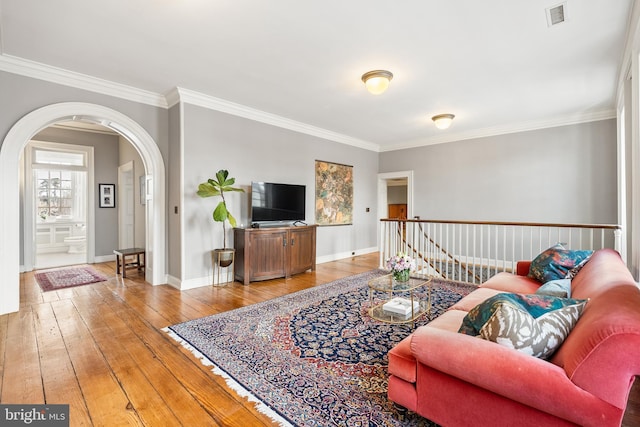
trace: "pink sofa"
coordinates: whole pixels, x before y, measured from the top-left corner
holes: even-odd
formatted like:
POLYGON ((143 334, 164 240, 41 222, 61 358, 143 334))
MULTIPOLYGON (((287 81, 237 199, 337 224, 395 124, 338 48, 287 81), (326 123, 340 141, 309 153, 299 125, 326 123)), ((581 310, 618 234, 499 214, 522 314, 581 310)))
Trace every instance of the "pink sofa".
POLYGON ((389 352, 389 377, 388 395, 391 400, 443 426, 619 426, 625 410, 630 389, 636 375, 640 375, 640 291, 618 253, 608 248, 596 251, 571 282, 572 298, 589 300, 580 319, 561 346, 548 361, 540 359, 480 338, 457 332, 466 313, 477 304, 499 292, 534 293, 541 283, 527 277, 529 262, 519 262, 517 274, 499 273, 427 325, 418 328, 389 352))

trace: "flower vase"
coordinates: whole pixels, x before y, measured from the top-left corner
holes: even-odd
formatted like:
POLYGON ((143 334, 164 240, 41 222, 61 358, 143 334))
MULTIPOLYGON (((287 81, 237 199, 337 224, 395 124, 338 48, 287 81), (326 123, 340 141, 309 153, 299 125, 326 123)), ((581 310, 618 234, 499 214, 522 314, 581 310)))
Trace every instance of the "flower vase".
POLYGON ((400 282, 405 282, 409 280, 410 276, 410 272, 409 268, 404 270, 396 271, 393 272, 393 277, 395 281, 400 282))

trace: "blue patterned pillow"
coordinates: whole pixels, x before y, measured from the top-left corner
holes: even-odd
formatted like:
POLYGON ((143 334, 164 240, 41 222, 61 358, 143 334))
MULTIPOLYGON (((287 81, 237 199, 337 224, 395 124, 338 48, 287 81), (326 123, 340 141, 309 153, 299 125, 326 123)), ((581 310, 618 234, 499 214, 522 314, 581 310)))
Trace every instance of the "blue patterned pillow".
POLYGON ((528 277, 532 278, 542 283, 557 279, 565 279, 570 273, 573 277, 577 272, 576 270, 582 267, 590 258, 593 253, 591 250, 571 250, 565 249, 561 244, 557 244, 552 247, 544 251, 535 258, 531 263, 528 277))
POLYGON ((533 356, 546 359, 554 353, 568 335, 578 320, 588 300, 567 299, 544 295, 526 295, 506 293, 500 293, 486 300, 475 307, 465 316, 458 332, 486 339, 533 356))
POLYGON ((562 279, 552 280, 542 285, 538 289, 535 293, 539 295, 549 295, 558 297, 563 298, 571 298, 571 279, 562 279))

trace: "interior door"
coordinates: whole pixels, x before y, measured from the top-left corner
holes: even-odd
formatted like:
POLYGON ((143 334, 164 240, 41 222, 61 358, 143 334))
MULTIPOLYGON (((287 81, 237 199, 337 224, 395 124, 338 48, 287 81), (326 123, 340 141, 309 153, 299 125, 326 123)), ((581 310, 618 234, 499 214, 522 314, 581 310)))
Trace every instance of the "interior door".
POLYGON ((118 175, 119 189, 117 192, 118 201, 119 231, 119 248, 133 248, 135 244, 134 216, 135 200, 133 162, 128 162, 118 168, 118 175))

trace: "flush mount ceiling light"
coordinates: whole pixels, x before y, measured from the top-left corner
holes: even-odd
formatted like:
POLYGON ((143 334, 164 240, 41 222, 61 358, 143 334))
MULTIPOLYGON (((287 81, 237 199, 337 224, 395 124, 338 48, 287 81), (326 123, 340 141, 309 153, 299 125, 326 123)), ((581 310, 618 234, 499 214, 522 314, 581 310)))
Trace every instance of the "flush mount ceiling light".
POLYGON ((435 125, 438 129, 447 129, 451 124, 455 116, 452 114, 438 114, 440 115, 433 116, 432 119, 434 121, 435 125))
POLYGON ((372 94, 377 95, 382 93, 388 88, 390 80, 393 78, 393 74, 391 72, 384 70, 373 70, 375 71, 370 71, 362 75, 362 80, 365 84, 368 91, 372 94))

